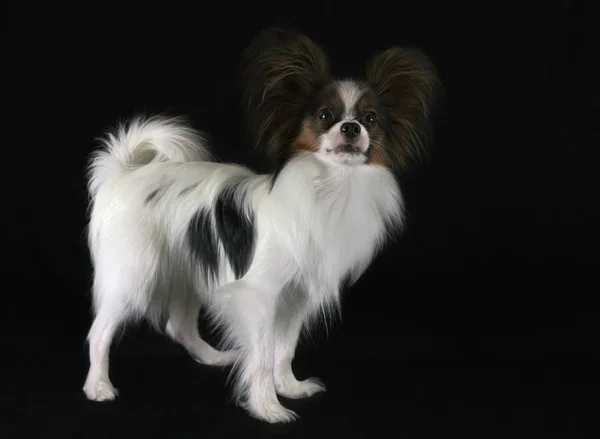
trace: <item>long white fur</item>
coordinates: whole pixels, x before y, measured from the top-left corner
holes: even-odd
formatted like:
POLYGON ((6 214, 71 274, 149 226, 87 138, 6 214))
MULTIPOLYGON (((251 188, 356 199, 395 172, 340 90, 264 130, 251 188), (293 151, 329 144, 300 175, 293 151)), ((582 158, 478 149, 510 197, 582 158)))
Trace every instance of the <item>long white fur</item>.
POLYGON ((296 380, 291 365, 301 329, 313 317, 339 304, 340 283, 349 276, 354 281, 364 272, 389 232, 401 226, 403 203, 398 185, 390 172, 381 166, 349 166, 329 160, 321 160, 318 153, 300 153, 286 164, 271 189, 268 175, 258 175, 243 167, 213 162, 203 137, 177 119, 155 117, 147 119, 139 118, 106 137, 103 148, 95 154, 90 167, 89 188, 92 197, 89 242, 95 269, 93 290, 95 319, 89 333, 90 369, 83 389, 90 400, 112 400, 118 393, 109 378, 109 349, 116 331, 132 320, 146 318, 158 327, 161 316, 167 317, 166 333, 185 347, 198 362, 217 365, 234 364, 235 382, 234 394, 251 415, 268 422, 290 422, 297 415, 280 404, 277 394, 292 398, 306 397, 325 389, 318 379, 296 380), (221 254, 218 279, 206 279, 191 252, 186 233, 192 217, 202 206, 212 208, 217 194, 231 179, 244 179, 246 209, 254 214, 256 237, 253 259, 245 275, 237 281, 226 258, 221 254), (225 331, 225 350, 220 352, 201 339, 196 325, 200 307, 205 307, 218 325, 225 331), (148 206, 143 203, 149 193, 163 182, 170 184, 158 202, 148 206), (181 197, 180 192, 197 183, 193 189, 181 197))

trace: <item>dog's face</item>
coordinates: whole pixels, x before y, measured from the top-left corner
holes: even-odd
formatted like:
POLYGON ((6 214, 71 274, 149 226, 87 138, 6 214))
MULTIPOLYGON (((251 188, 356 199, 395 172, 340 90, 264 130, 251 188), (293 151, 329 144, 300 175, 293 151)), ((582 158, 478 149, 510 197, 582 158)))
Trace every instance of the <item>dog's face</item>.
POLYGON ((312 153, 322 161, 333 165, 350 166, 372 165, 393 168, 397 165, 404 166, 410 159, 420 156, 437 78, 429 61, 420 51, 396 47, 378 53, 367 62, 364 80, 334 80, 330 72, 329 59, 322 48, 305 35, 278 29, 268 29, 260 34, 247 49, 244 58, 245 97, 252 135, 257 143, 262 146, 281 163, 299 151, 312 153))
POLYGON ((306 115, 302 125, 300 134, 292 146, 296 150, 303 150, 313 152, 319 159, 328 163, 346 166, 354 166, 368 164, 381 164, 382 157, 377 152, 385 143, 387 118, 373 90, 365 83, 349 80, 331 82, 317 95, 306 115))

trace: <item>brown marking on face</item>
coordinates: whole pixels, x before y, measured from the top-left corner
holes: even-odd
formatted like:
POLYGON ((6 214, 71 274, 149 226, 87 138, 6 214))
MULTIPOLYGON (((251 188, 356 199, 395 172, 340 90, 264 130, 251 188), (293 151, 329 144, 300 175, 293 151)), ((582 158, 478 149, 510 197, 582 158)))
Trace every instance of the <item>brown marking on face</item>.
POLYGON ((370 144, 366 154, 367 158, 366 164, 374 166, 382 166, 387 167, 391 166, 389 155, 387 151, 388 143, 382 123, 385 123, 385 116, 380 108, 376 95, 371 89, 365 86, 365 90, 357 102, 355 107, 356 113, 356 118, 363 126, 367 130, 370 140, 370 144), (374 124, 370 125, 367 120, 368 114, 374 114, 376 119, 374 124))
POLYGON ((323 134, 328 131, 331 127, 341 119, 344 111, 344 105, 342 100, 334 83, 331 83, 326 86, 318 96, 314 108, 314 112, 308 118, 312 124, 316 134, 323 134), (324 110, 330 110, 332 117, 328 120, 323 120, 319 117, 324 110))
POLYGON ((325 108, 330 109, 335 112, 342 112, 344 108, 344 104, 336 86, 334 83, 331 83, 325 87, 322 93, 322 97, 320 99, 321 105, 317 108, 317 113, 321 110, 325 108))
POLYGON ((373 148, 372 144, 367 152, 367 161, 364 163, 371 166, 380 166, 388 168, 390 167, 389 157, 383 148, 379 147, 380 146, 374 147, 373 148))
POLYGON ((302 150, 312 152, 317 152, 319 148, 317 137, 315 130, 314 121, 308 120, 304 120, 300 133, 296 139, 292 144, 292 151, 298 151, 302 150))
POLYGON ((372 90, 366 87, 357 102, 355 107, 359 118, 368 112, 376 112, 376 105, 377 107, 376 97, 372 90))

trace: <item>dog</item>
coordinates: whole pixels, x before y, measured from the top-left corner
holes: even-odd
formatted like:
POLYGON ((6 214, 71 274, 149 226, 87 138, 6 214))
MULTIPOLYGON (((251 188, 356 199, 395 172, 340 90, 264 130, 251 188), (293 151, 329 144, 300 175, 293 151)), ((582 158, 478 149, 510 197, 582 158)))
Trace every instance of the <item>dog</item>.
POLYGON ((253 417, 271 423, 290 422, 298 416, 279 402, 277 395, 301 399, 326 390, 318 378, 296 379, 291 365, 302 328, 309 330, 314 319, 339 309, 342 285, 352 285, 366 270, 383 246, 403 227, 404 209, 403 196, 395 175, 424 154, 438 79, 430 59, 417 49, 393 47, 376 54, 367 62, 365 79, 337 79, 332 76, 327 55, 317 43, 302 33, 270 27, 257 35, 243 54, 244 104, 249 121, 249 142, 263 148, 274 165, 272 173, 258 174, 243 166, 215 162, 204 133, 194 130, 183 118, 162 116, 138 116, 108 132, 91 158, 89 169, 90 217, 87 237, 94 267, 93 294, 94 320, 88 335, 90 366, 83 390, 90 401, 114 400, 118 393, 109 378, 109 349, 116 332, 131 322, 144 319, 179 343, 200 363, 232 367, 235 400, 253 417), (220 351, 202 339, 196 326, 201 307, 206 310, 213 324, 224 332, 220 351))

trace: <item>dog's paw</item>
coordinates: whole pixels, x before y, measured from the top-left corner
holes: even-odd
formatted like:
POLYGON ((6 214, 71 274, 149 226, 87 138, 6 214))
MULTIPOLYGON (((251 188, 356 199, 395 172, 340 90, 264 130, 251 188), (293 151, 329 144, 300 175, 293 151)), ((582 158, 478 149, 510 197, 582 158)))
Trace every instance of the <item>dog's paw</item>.
POLYGON ((103 380, 99 380, 95 381, 90 381, 85 383, 83 390, 87 398, 87 399, 100 402, 103 401, 110 401, 115 399, 118 395, 118 391, 110 382, 103 380))
POLYGON ((298 416, 295 412, 284 407, 279 403, 272 402, 270 403, 246 403, 244 407, 252 417, 265 422, 272 423, 289 423, 298 419, 298 416))
POLYGON ((303 381, 293 380, 287 380, 281 383, 277 387, 277 393, 285 398, 296 399, 306 398, 318 393, 325 392, 326 388, 320 380, 316 378, 309 378, 303 381))

